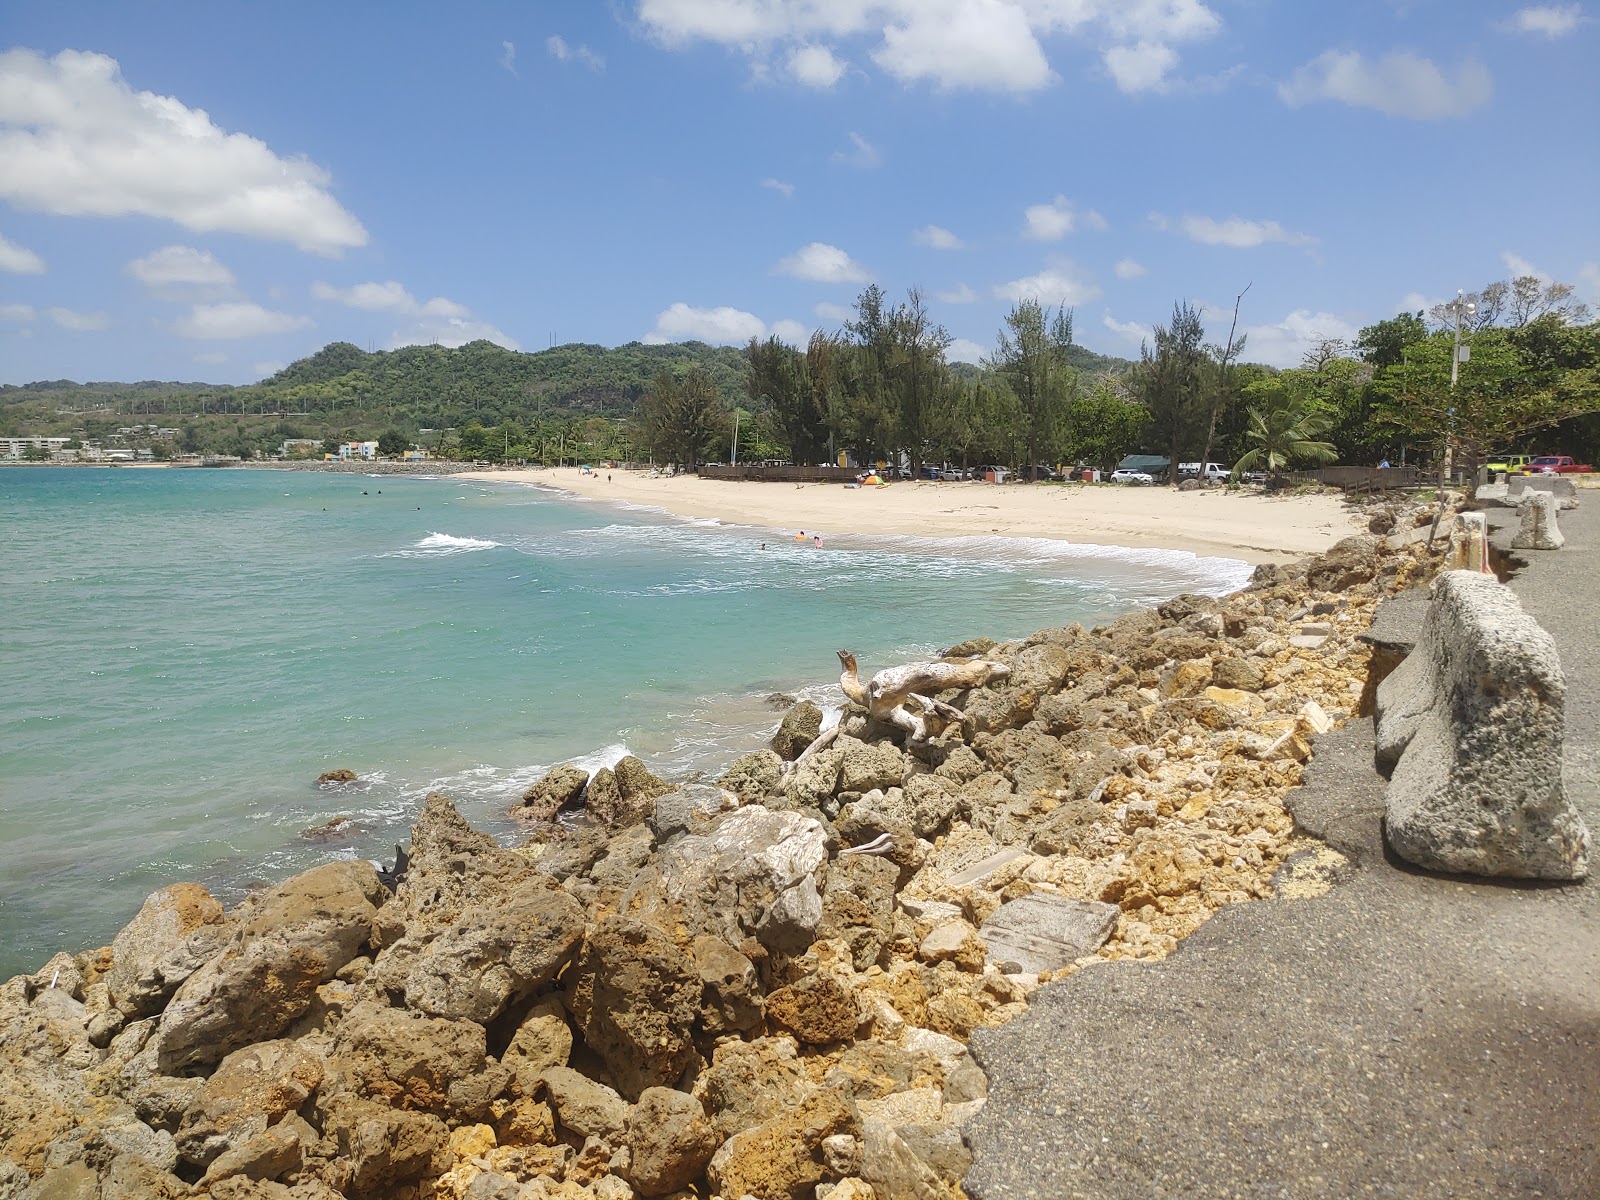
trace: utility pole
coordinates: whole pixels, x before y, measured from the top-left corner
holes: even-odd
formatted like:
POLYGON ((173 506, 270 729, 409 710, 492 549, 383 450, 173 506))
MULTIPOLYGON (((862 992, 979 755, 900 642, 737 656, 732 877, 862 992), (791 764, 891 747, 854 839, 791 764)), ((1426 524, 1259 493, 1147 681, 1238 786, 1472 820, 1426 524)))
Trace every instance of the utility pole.
POLYGON ((734 412, 734 418, 731 461, 731 466, 737 466, 737 448, 739 425, 739 409, 735 405, 734 412))
POLYGON ((1442 486, 1448 486, 1452 478, 1455 423, 1455 391, 1458 381, 1460 364, 1470 356, 1470 347, 1463 347, 1461 341, 1461 325, 1463 314, 1475 314, 1475 304, 1464 300, 1464 292, 1459 288, 1457 298, 1452 306, 1453 318, 1453 341, 1450 386, 1449 423, 1443 460, 1442 486))

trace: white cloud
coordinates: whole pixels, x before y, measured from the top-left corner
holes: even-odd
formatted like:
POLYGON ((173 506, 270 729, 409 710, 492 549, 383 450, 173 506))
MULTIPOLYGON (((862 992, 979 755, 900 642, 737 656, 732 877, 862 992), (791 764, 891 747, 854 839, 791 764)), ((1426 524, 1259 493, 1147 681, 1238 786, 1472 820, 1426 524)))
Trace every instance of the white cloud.
POLYGON ((513 75, 517 74, 515 66, 516 48, 513 42, 506 40, 502 40, 502 53, 499 60, 501 67, 513 75))
POLYGON ((913 240, 916 244, 942 250, 955 250, 965 248, 962 240, 950 231, 940 226, 930 224, 912 232, 913 240))
POLYGON ((1246 326, 1247 343, 1244 356, 1248 361, 1282 367, 1297 366, 1305 353, 1327 339, 1337 338, 1352 341, 1359 335, 1359 330, 1352 324, 1332 314, 1298 309, 1276 324, 1246 326))
POLYGON ((1336 100, 1355 107, 1371 108, 1389 115, 1420 119, 1435 119, 1465 116, 1488 102, 1494 88, 1487 68, 1470 59, 1455 70, 1453 78, 1428 59, 1406 52, 1391 53, 1369 64, 1359 52, 1328 51, 1302 67, 1277 89, 1281 98, 1292 107, 1320 100, 1336 100))
POLYGON ((1116 319, 1107 311, 1102 318, 1102 324, 1109 330, 1118 336, 1134 344, 1142 344, 1150 332, 1146 327, 1135 322, 1121 322, 1116 319))
POLYGON ((954 288, 937 292, 936 297, 942 302, 950 304, 965 304, 975 302, 978 298, 978 294, 963 281, 954 288))
POLYGON ((435 297, 420 303, 398 281, 382 282, 367 282, 340 289, 321 281, 314 282, 311 287, 312 296, 320 300, 335 302, 360 310, 439 318, 468 318, 471 314, 466 307, 443 297, 435 297))
POLYGON ((1024 9, 1008 0, 966 0, 958 3, 929 3, 903 7, 899 21, 883 26, 883 45, 871 54, 877 64, 902 83, 927 81, 940 88, 1027 92, 1047 86, 1054 77, 1024 9))
POLYGON ((1071 206, 1064 196, 1058 195, 1051 203, 1028 206, 1025 211, 1025 236, 1039 241, 1057 241, 1075 229, 1075 215, 1071 206))
POLYGON ((206 365, 218 365, 224 363, 228 360, 228 355, 220 351, 198 353, 192 357, 194 362, 206 365))
POLYGON ((1041 40, 1055 36, 1075 37, 1093 46, 1115 44, 1119 83, 1150 78, 1150 54, 1140 43, 1158 46, 1175 58, 1171 45, 1211 36, 1222 24, 1202 0, 803 0, 637 0, 640 25, 663 46, 675 49, 706 40, 747 56, 759 68, 777 48, 803 47, 821 40, 863 39, 871 47, 867 56, 892 78, 904 84, 923 83, 946 90, 968 89, 1021 94, 1045 88, 1056 80, 1041 40))
POLYGON ((68 50, 49 60, 26 48, 0 52, 0 162, 0 195, 22 209, 74 216, 140 215, 170 220, 194 232, 224 231, 293 244, 303 250, 330 256, 367 242, 366 230, 331 195, 329 172, 302 157, 280 157, 258 138, 220 130, 203 110, 188 108, 176 99, 132 90, 121 77, 117 62, 106 55, 68 50))
POLYGON ((1501 257, 1508 271, 1513 278, 1525 276, 1532 276, 1546 282, 1550 281, 1549 277, 1537 268, 1528 260, 1508 250, 1503 252, 1501 257))
POLYGON ((410 319, 405 326, 391 333, 389 344, 391 349, 403 346, 434 344, 455 347, 477 340, 487 340, 513 350, 521 349, 519 343, 494 325, 475 318, 466 306, 441 296, 419 302, 399 281, 368 281, 342 289, 319 280, 312 284, 311 293, 318 300, 337 303, 363 311, 387 313, 410 319))
POLYGON ((1516 12, 1506 26, 1512 32, 1541 35, 1553 40, 1561 38, 1573 32, 1584 19, 1580 4, 1564 5, 1544 5, 1525 7, 1516 12))
POLYGON ((0 234, 0 271, 19 274, 43 274, 46 269, 44 260, 36 253, 11 241, 0 234))
POLYGON ((762 180, 760 186, 777 192, 787 198, 793 197, 795 189, 795 184, 768 177, 762 180))
POLYGON ((1103 52, 1103 61, 1120 91, 1131 94, 1147 91, 1165 91, 1167 86, 1167 75, 1178 62, 1178 54, 1163 42, 1140 41, 1134 44, 1111 47, 1103 52))
POLYGON ((788 56, 787 67, 790 76, 804 85, 824 90, 832 88, 845 73, 846 64, 837 58, 828 46, 817 44, 806 44, 794 48, 788 56))
POLYGON ((1128 280, 1140 278, 1147 274, 1147 268, 1131 258, 1123 258, 1115 264, 1114 271, 1118 278, 1128 280))
POLYGON ((181 245, 169 245, 158 249, 143 257, 131 261, 125 266, 128 272, 158 294, 193 299, 200 293, 219 298, 232 292, 235 280, 232 272, 209 252, 181 245))
POLYGON ((174 327, 179 336, 204 340, 227 340, 283 333, 309 326, 311 322, 309 317, 268 310, 253 302, 238 301, 212 304, 195 304, 188 315, 179 320, 174 327))
POLYGON ((434 344, 454 348, 479 340, 488 341, 514 351, 522 349, 517 341, 492 324, 472 319, 466 315, 447 315, 439 312, 429 313, 425 304, 416 314, 418 319, 391 334, 388 348, 395 349, 405 346, 434 344))
POLYGON ((814 282, 834 284, 841 283, 864 283, 870 279, 869 273, 843 250, 828 243, 813 242, 781 260, 773 269, 776 273, 814 282))
POLYGON ((34 319, 35 311, 31 305, 15 303, 11 304, 0 305, 0 320, 15 321, 30 321, 34 319))
POLYGON ((1043 305, 1059 305, 1074 306, 1100 296, 1100 289, 1092 281, 1079 278, 1076 266, 1067 260, 1048 266, 1038 274, 995 285, 992 291, 996 298, 1017 301, 1032 299, 1043 305))
POLYGON ((604 71, 605 60, 586 45, 581 44, 574 49, 560 35, 552 35, 545 41, 549 55, 562 62, 575 61, 595 72, 604 71))
POLYGON ((817 316, 825 320, 837 322, 843 322, 851 320, 855 317, 855 311, 851 307, 825 301, 816 303, 813 310, 817 316))
POLYGON ((977 343, 965 338, 955 338, 946 349, 946 360, 951 361, 978 364, 988 352, 977 343))
MULTIPOLYGON (((1219 245, 1237 248, 1251 248, 1270 243, 1293 245, 1314 245, 1318 240, 1310 235, 1285 229, 1279 222, 1271 220, 1253 220, 1236 217, 1219 220, 1210 217, 1187 214, 1177 222, 1177 229, 1192 241, 1207 245, 1219 245)), ((1171 230, 1173 224, 1162 214, 1151 214, 1149 219, 1158 229, 1171 230)))
POLYGON ((84 313, 61 307, 50 307, 44 311, 55 324, 64 329, 78 332, 103 330, 109 326, 110 320, 107 314, 99 312, 84 313))
POLYGON ((1587 290, 1587 295, 1592 303, 1600 306, 1600 263, 1591 262, 1583 264, 1578 273, 1579 283, 1581 287, 1587 290))
POLYGON ((697 340, 715 344, 737 345, 772 335, 796 345, 804 344, 810 333, 801 323, 791 320, 779 320, 770 326, 754 314, 729 306, 698 308, 677 301, 659 314, 654 328, 641 339, 647 344, 659 344, 689 340, 697 340))
POLYGON ((865 169, 877 168, 881 162, 881 157, 877 149, 858 133, 852 131, 848 134, 851 145, 851 149, 837 151, 831 156, 834 163, 865 169))

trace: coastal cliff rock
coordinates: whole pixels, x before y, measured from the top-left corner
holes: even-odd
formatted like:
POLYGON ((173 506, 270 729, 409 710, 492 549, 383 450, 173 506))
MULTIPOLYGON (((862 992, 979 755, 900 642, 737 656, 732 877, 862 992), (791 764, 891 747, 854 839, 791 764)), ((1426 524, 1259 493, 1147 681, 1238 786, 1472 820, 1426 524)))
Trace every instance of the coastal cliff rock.
MULTIPOLYGON (((632 758, 594 776, 560 767, 530 789, 525 815, 588 810, 511 848, 470 827, 445 795, 429 795, 414 826, 409 865, 388 892, 369 863, 329 862, 224 911, 201 887, 178 884, 155 893, 111 946, 54 960, 0 986, 0 1196, 210 1196, 243 1200, 595 1198, 707 1195, 776 1198, 954 1197, 969 1160, 961 1134, 988 1090, 962 1039, 1023 1012, 1038 985, 1101 960, 1162 958, 1221 907, 1271 895, 1295 828, 1283 803, 1321 731, 1356 712, 1369 685, 1366 630, 1379 599, 1429 581, 1440 562, 1425 546, 1358 538, 1309 564, 1260 571, 1252 586, 1224 600, 1185 595, 1101 626, 1046 629, 1014 642, 977 638, 956 649, 983 655, 993 679, 938 696, 965 716, 916 738, 848 703, 833 745, 817 746, 821 710, 794 705, 772 745, 739 758, 717 784, 667 785, 632 758)), ((1397 528, 1416 528, 1418 513, 1398 511, 1397 528)))

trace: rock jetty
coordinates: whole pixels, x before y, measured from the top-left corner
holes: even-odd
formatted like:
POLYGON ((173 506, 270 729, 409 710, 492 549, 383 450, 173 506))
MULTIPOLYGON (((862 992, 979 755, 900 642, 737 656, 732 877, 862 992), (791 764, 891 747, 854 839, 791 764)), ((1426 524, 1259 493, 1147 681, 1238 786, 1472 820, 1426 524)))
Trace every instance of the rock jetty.
POLYGON ((961 1131, 984 1104, 988 1084, 964 1045, 971 1032, 1021 1014, 1039 985, 1101 959, 1161 959, 1221 907, 1273 894, 1273 876, 1298 846, 1282 796, 1297 783, 1315 736, 1370 705, 1368 624, 1380 599, 1430 581, 1441 559, 1410 533, 1435 519, 1429 510, 1390 513, 1397 535, 1351 537, 1308 565, 1259 568, 1250 588, 1224 599, 1186 595, 1097 628, 1052 628, 1011 643, 979 639, 951 650, 998 665, 987 683, 930 698, 962 715, 931 737, 914 737, 852 702, 825 745, 816 708, 802 702, 784 717, 771 745, 739 758, 716 784, 667 785, 634 759, 593 777, 561 767, 527 793, 528 840, 513 848, 469 827, 445 795, 430 795, 415 825, 408 865, 385 877, 365 862, 332 861, 251 897, 230 912, 193 883, 159 890, 109 947, 55 959, 0 986, 0 1198, 213 1196, 230 1200, 524 1200, 651 1197, 783 1200, 956 1197, 970 1158, 961 1131))

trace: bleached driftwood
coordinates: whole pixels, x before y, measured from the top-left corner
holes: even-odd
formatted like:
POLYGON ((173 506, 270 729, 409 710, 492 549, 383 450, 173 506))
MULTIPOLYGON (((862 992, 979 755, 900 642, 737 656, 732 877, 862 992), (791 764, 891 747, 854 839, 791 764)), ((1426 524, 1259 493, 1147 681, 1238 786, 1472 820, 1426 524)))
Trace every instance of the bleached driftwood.
POLYGON ((965 690, 984 685, 994 679, 1010 676, 1010 667, 984 659, 947 660, 907 664, 878 671, 865 685, 860 679, 856 657, 846 649, 837 652, 844 668, 839 685, 848 698, 865 706, 872 718, 902 728, 915 743, 937 736, 949 725, 964 720, 966 715, 958 708, 929 697, 928 693, 950 690, 965 690))

